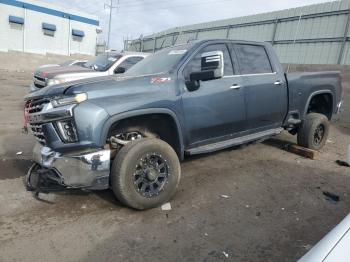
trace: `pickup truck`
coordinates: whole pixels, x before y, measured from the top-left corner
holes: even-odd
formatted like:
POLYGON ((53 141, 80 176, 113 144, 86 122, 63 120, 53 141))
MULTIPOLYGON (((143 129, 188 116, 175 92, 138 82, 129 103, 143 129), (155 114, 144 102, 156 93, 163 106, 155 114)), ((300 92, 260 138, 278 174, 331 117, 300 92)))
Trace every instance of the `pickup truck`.
POLYGON ((72 64, 68 61, 60 66, 47 66, 39 67, 34 73, 33 82, 29 90, 32 92, 44 87, 87 78, 105 76, 124 73, 131 67, 149 55, 148 53, 132 52, 125 52, 119 53, 114 51, 110 51, 99 55, 93 59, 84 63, 72 64))
POLYGON ((59 64, 49 64, 41 65, 36 71, 41 69, 51 67, 74 66, 74 65, 78 66, 82 66, 88 61, 86 60, 69 60, 65 61, 59 64))
POLYGON ((341 77, 339 72, 303 73, 285 74, 271 45, 267 43, 221 40, 203 40, 163 49, 149 56, 134 66, 123 75, 83 80, 44 88, 25 97, 25 118, 28 126, 38 141, 33 150, 35 164, 29 169, 27 177, 27 188, 37 192, 48 191, 54 185, 67 189, 101 190, 111 188, 119 202, 135 209, 146 209, 158 206, 172 198, 179 184, 181 174, 180 163, 187 155, 202 154, 254 141, 261 141, 286 130, 297 136, 299 145, 319 151, 325 144, 329 131, 329 122, 334 114, 338 112, 342 101, 341 77))

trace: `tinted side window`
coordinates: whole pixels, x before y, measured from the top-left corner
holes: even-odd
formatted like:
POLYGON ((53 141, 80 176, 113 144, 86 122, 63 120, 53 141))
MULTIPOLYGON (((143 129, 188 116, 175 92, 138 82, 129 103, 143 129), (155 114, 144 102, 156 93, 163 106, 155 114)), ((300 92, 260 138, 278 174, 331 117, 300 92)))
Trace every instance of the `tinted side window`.
POLYGON ((118 67, 122 67, 126 69, 127 70, 137 63, 143 59, 143 57, 130 57, 128 58, 121 63, 118 67))
POLYGON ((250 74, 269 73, 273 72, 268 56, 264 47, 260 46, 250 45, 245 45, 239 44, 235 46, 236 52, 238 60, 240 66, 241 74, 250 74))
POLYGON ((193 72, 197 72, 201 71, 201 55, 206 52, 217 51, 222 51, 224 56, 224 75, 233 75, 233 69, 230 56, 226 45, 224 44, 214 44, 205 47, 200 50, 188 63, 185 67, 184 71, 184 75, 186 80, 189 80, 189 74, 193 72))

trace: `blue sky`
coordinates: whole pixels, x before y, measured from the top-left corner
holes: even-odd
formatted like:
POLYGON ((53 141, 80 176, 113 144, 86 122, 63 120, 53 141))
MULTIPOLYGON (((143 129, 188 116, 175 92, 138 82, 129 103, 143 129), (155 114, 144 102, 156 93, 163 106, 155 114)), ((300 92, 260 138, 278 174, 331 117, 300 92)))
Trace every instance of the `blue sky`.
MULTIPOLYGON (((170 28, 178 26, 229 18, 283 9, 324 2, 329 2, 329 0, 246 0, 244 1, 238 0, 141 0, 119 0, 119 8, 113 10, 112 19, 111 42, 111 48, 120 50, 123 46, 123 38, 138 38, 141 34, 146 35, 170 28)), ((104 32, 102 37, 106 39, 108 28, 109 11, 104 8, 104 3, 110 4, 110 0, 41 0, 41 1, 63 7, 77 10, 99 16, 100 24, 104 32)), ((118 0, 112 0, 116 7, 118 0)))

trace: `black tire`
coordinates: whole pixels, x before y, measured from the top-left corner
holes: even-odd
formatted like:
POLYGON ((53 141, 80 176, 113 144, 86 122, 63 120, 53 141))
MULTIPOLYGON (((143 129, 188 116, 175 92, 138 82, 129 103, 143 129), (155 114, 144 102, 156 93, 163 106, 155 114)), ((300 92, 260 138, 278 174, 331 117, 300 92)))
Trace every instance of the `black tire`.
MULTIPOLYGON (((147 138, 128 143, 118 153, 113 162, 111 173, 111 185, 116 198, 124 205, 140 210, 156 207, 170 200, 174 195, 178 187, 181 175, 181 169, 178 157, 172 147, 162 140, 154 138, 147 138), (152 193, 142 192, 137 183, 137 174, 141 173, 143 177, 147 177, 143 169, 139 170, 138 168, 144 166, 138 164, 147 159, 152 157, 163 160, 164 171, 163 172, 168 174, 165 181, 162 177, 162 186, 158 188, 159 191, 157 195, 147 196, 142 194, 150 194, 152 193)), ((154 183, 149 181, 158 181, 158 177, 154 180, 148 180, 148 178, 140 178, 142 179, 147 179, 147 183, 154 183)), ((155 187, 152 184, 152 189, 155 187)))
POLYGON ((309 113, 305 118, 301 126, 298 131, 297 142, 298 140, 298 145, 311 149, 315 150, 319 150, 323 148, 327 140, 329 133, 329 129, 330 125, 328 119, 325 115, 317 113, 309 113), (321 133, 323 133, 321 138, 321 133))

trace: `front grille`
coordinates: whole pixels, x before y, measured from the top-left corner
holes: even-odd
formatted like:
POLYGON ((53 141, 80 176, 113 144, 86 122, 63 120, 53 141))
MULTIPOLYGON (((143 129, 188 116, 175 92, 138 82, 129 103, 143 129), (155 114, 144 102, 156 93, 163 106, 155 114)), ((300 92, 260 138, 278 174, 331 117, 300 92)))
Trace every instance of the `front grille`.
POLYGON ((31 132, 36 138, 40 143, 45 144, 46 144, 46 142, 44 134, 42 130, 42 124, 29 124, 29 128, 31 132))
MULTIPOLYGON (((26 101, 25 106, 25 113, 28 117, 28 120, 31 114, 35 114, 39 113, 43 110, 44 106, 50 102, 49 99, 44 98, 42 99, 38 99, 30 100, 26 101)), ((29 123, 29 128, 31 132, 41 144, 46 144, 45 138, 44 134, 42 130, 42 123, 29 123)))
POLYGON ((34 85, 38 88, 42 88, 46 86, 47 85, 46 80, 47 79, 34 75, 34 85))
POLYGON ((38 83, 34 82, 34 86, 38 88, 41 88, 46 87, 38 83))
POLYGON ((28 114, 36 113, 41 112, 44 106, 50 102, 49 99, 43 98, 44 99, 40 99, 28 100, 25 105, 25 109, 28 114))
POLYGON ((38 76, 34 76, 34 78, 38 79, 39 81, 43 81, 44 83, 45 80, 46 79, 38 76))

